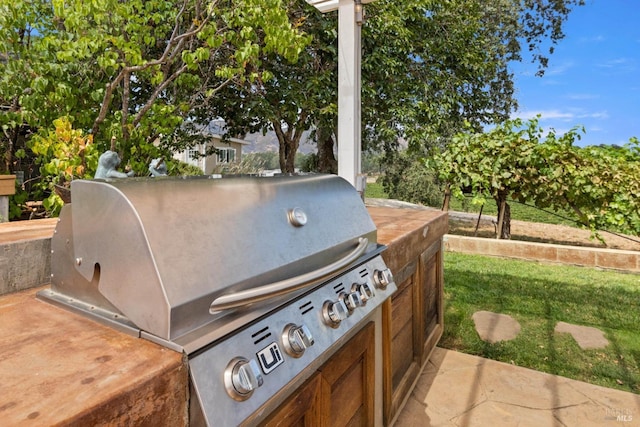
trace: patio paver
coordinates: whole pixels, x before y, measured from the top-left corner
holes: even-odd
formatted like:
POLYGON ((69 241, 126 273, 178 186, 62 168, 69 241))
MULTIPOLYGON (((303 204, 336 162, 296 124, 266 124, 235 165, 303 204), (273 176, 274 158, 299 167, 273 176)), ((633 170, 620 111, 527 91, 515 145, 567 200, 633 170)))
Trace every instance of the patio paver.
POLYGON ((417 384, 395 422, 393 427, 434 426, 504 426, 510 425, 527 426, 605 426, 638 425, 640 421, 640 395, 590 384, 499 362, 440 348, 436 348, 417 380, 417 384))
POLYGON ((504 314, 495 313, 487 311, 477 311, 472 315, 476 330, 483 341, 494 343, 501 341, 507 341, 516 338, 521 329, 520 324, 511 316, 504 314))
POLYGON ((555 327, 554 331, 557 333, 570 333, 579 345, 581 349, 585 350, 587 349, 604 348, 610 343, 605 337, 603 332, 599 329, 592 327, 571 324, 564 322, 558 322, 555 327))

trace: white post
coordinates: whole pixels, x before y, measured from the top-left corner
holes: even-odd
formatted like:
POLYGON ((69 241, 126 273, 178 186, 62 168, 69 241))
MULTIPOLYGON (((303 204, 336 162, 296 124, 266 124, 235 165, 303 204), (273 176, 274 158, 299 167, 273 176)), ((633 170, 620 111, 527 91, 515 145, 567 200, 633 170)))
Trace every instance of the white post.
POLYGON ((364 190, 360 179, 361 169, 361 25, 356 22, 356 8, 363 5, 356 6, 355 0, 339 0, 338 7, 338 141, 338 174, 352 184, 359 192, 364 190))

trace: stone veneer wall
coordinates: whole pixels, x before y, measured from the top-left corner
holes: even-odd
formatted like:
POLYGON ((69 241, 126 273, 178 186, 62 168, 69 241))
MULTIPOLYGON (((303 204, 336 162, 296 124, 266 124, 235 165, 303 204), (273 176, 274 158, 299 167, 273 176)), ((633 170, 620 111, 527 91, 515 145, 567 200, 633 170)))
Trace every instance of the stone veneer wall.
POLYGON ((451 235, 444 235, 445 251, 474 254, 479 254, 498 257, 522 259, 599 268, 610 269, 632 272, 640 272, 640 252, 609 249, 604 249, 539 243, 511 240, 501 240, 451 235))

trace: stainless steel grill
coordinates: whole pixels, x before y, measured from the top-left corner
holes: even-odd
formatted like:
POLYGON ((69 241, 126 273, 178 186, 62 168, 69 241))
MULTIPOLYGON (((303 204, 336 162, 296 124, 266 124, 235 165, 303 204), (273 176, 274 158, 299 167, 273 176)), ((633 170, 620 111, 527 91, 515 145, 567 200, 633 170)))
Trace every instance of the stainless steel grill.
POLYGON ((39 297, 188 355, 192 388, 191 425, 236 425, 248 420, 258 421, 269 400, 294 380, 303 380, 306 370, 324 361, 342 340, 396 289, 392 276, 379 255, 385 249, 376 243, 376 229, 355 189, 341 178, 327 175, 269 177, 124 179, 107 181, 73 181, 71 189, 72 203, 64 207, 52 241, 52 289, 40 292, 39 297))

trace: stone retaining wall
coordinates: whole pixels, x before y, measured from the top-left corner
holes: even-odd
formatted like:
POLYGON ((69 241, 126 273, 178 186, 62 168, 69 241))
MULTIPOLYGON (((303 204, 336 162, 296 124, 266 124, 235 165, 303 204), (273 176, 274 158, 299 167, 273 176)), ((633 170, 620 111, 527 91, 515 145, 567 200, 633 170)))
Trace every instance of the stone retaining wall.
POLYGON ((510 240, 501 240, 461 236, 446 234, 444 238, 444 246, 446 251, 464 253, 540 261, 617 270, 632 272, 640 272, 640 252, 610 249, 605 249, 549 244, 510 240))

